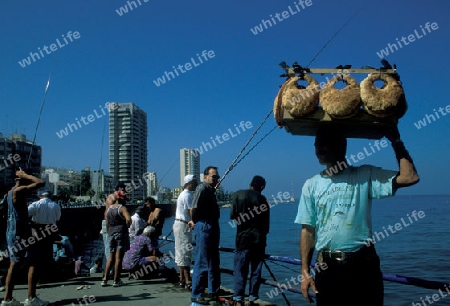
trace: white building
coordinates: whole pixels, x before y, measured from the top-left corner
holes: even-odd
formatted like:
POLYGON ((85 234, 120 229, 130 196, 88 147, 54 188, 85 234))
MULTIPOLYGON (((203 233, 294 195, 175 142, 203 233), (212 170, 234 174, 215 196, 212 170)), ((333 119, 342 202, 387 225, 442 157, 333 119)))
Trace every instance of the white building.
POLYGON ((200 154, 198 150, 192 149, 184 148, 180 150, 180 186, 184 186, 184 177, 189 174, 194 174, 197 179, 200 183, 200 154))
POLYGON ((147 193, 147 197, 150 197, 156 195, 158 191, 158 185, 156 172, 148 172, 146 176, 147 193))
POLYGON ((147 171, 147 114, 133 103, 110 103, 109 115, 109 158, 110 172, 115 182, 122 182, 126 184, 129 189, 130 198, 135 200, 140 199, 144 199, 146 195, 146 184, 142 183, 142 177, 147 171))

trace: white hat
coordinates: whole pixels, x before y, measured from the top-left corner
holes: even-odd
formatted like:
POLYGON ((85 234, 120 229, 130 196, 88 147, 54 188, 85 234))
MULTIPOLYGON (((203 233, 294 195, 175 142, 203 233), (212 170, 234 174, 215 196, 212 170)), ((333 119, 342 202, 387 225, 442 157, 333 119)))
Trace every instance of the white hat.
POLYGON ((194 175, 190 174, 191 175, 186 175, 184 178, 184 183, 186 184, 194 180, 195 180, 195 179, 194 175))

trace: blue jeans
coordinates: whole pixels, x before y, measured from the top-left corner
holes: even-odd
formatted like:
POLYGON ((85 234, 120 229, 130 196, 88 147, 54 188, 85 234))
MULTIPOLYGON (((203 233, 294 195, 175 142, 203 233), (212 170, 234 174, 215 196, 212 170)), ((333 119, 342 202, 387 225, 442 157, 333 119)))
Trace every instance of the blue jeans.
POLYGON ((211 223, 202 221, 198 221, 195 225, 194 231, 196 238, 196 254, 192 279, 192 298, 200 298, 204 292, 207 284, 209 293, 214 294, 219 292, 221 280, 220 277, 220 256, 219 252, 220 230, 218 221, 211 223))
POLYGON ((244 302, 245 289, 249 270, 250 265, 249 296, 249 301, 255 301, 259 296, 259 292, 261 275, 261 271, 263 262, 264 254, 264 248, 260 248, 256 249, 252 249, 248 250, 236 251, 234 258, 234 293, 233 300, 244 302))

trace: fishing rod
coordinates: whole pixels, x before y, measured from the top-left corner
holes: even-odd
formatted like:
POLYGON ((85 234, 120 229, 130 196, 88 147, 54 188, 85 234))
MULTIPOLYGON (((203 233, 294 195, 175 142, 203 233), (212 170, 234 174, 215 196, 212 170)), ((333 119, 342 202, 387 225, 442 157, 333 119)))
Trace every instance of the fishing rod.
POLYGON ((32 143, 32 147, 31 145, 30 150, 29 156, 27 162, 27 168, 30 168, 30 162, 33 149, 33 148, 35 144, 37 133, 40 123, 40 121, 43 111, 50 83, 52 73, 54 69, 56 62, 56 57, 55 57, 49 76, 46 84, 44 92, 44 96, 41 104, 40 111, 38 118, 32 143))
MULTIPOLYGON (((240 159, 239 158, 246 148, 251 141, 270 115, 272 114, 273 110, 272 108, 258 127, 232 162, 224 174, 219 180, 215 188, 217 189, 225 178, 235 167, 239 163, 265 138, 278 126, 274 128, 268 133, 256 144, 240 159)), ((368 5, 365 5, 357 11, 340 27, 312 58, 306 67, 313 63, 316 59, 326 48, 349 23, 368 5)))

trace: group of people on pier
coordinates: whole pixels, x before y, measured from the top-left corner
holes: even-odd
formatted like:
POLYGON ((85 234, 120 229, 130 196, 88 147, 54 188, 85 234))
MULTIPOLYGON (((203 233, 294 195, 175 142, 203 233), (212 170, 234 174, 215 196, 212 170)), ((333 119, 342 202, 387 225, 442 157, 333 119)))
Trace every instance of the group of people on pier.
MULTIPOLYGON (((394 196, 398 189, 416 184, 419 178, 412 159, 401 140, 399 130, 395 129, 387 130, 385 136, 391 143, 398 165, 399 170, 391 171, 368 165, 357 167, 346 164, 347 139, 344 134, 332 129, 319 130, 314 143, 316 155, 320 164, 326 166, 325 170, 305 182, 303 188, 295 223, 301 225, 300 235, 301 269, 301 291, 308 302, 313 302, 312 288, 318 306, 342 304, 382 306, 384 297, 383 282, 379 258, 373 245, 366 244, 372 233, 371 209, 372 199, 394 196), (363 300, 357 299, 349 301, 344 293, 349 284, 366 295, 363 300), (317 253, 317 262, 321 268, 314 277, 309 273, 315 250, 317 253)), ((191 291, 191 302, 200 305, 221 304, 221 283, 219 245, 220 237, 220 210, 215 193, 220 178, 217 167, 207 166, 203 173, 203 183, 193 175, 187 175, 184 179, 184 190, 178 198, 173 230, 175 238, 175 262, 179 269, 179 286, 191 291), (196 248, 192 279, 190 271, 193 232, 195 234, 196 248)), ((41 201, 27 206, 26 196, 44 185, 42 180, 20 170, 16 172, 16 184, 7 195, 8 211, 7 237, 10 264, 5 283, 5 297, 0 305, 21 305, 12 295, 14 286, 13 277, 17 264, 26 259, 29 266, 28 279, 28 296, 23 305, 49 305, 36 296, 36 273, 48 257, 47 252, 53 238, 52 229, 61 215, 47 200, 43 192, 41 201)), ((121 183, 116 186, 115 192, 108 196, 104 215, 105 231, 105 252, 108 258, 101 285, 106 286, 113 268, 113 286, 118 287, 124 284, 120 278, 123 267, 131 274, 140 269, 153 272, 157 261, 161 266, 158 238, 162 232, 164 218, 162 210, 156 207, 154 198, 147 198, 144 205, 131 217, 126 206, 125 184, 121 183)), ((257 174, 251 180, 248 188, 233 193, 231 202, 230 219, 237 220, 234 259, 234 305, 243 306, 247 279, 249 283, 248 305, 255 305, 261 282, 261 271, 265 256, 266 241, 270 223, 269 201, 260 193, 266 188, 266 180, 257 174)))

